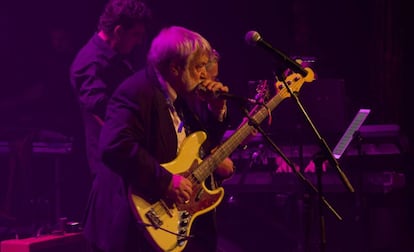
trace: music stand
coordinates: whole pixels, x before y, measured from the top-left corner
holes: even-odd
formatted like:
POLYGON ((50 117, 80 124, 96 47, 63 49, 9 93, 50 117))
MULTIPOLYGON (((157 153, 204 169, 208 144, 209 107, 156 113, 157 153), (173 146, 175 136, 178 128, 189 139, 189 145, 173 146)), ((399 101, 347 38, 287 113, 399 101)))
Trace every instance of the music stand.
MULTIPOLYGON (((359 109, 359 110, 338 142, 332 152, 333 156, 336 160, 340 159, 347 148, 354 138, 356 133, 362 125, 371 111, 370 109, 359 109)), ((319 213, 321 221, 321 251, 324 251, 325 247, 324 247, 326 242, 325 237, 324 217, 322 208, 322 204, 323 203, 319 202, 319 213)), ((321 177, 322 169, 321 164, 317 165, 314 159, 316 171, 319 175, 317 180, 319 192, 322 192, 322 184, 321 177)), ((310 226, 309 220, 306 225, 305 232, 305 240, 306 238, 305 244, 309 245, 310 231, 309 224, 310 226)), ((306 203, 307 207, 309 207, 309 203, 306 203)), ((308 209, 308 215, 310 212, 308 209)))
POLYGON ((339 160, 353 139, 355 134, 359 129, 362 125, 371 111, 370 109, 359 109, 359 110, 350 124, 336 145, 332 152, 334 156, 337 160, 339 160))

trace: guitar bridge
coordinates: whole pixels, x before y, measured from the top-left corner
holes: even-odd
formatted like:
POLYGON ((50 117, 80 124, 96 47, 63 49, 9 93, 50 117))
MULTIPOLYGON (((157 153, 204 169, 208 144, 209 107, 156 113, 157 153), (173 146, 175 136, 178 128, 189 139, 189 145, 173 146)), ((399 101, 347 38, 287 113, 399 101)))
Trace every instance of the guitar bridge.
POLYGON ((152 208, 150 208, 152 209, 145 213, 145 215, 151 223, 153 227, 158 229, 159 227, 163 225, 163 221, 159 219, 159 218, 154 209, 152 208))

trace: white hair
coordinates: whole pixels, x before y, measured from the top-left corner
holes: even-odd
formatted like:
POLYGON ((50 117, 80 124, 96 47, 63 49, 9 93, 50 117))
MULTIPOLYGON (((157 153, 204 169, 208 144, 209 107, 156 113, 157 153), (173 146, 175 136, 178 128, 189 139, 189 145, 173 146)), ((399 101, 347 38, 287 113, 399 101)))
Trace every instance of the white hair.
POLYGON ((195 54, 206 52, 210 54, 212 49, 208 41, 198 33, 179 26, 172 26, 162 29, 160 32, 153 40, 147 56, 147 62, 163 75, 168 68, 171 62, 177 63, 184 67, 190 59, 194 57, 195 54))

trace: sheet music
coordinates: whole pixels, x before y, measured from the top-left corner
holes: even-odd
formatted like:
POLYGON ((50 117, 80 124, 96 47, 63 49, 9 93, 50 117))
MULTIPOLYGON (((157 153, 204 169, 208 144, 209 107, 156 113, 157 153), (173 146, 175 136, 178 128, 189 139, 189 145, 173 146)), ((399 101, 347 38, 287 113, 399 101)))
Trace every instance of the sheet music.
POLYGON ((360 109, 357 113, 345 132, 335 147, 332 153, 336 159, 340 159, 340 158, 353 139, 354 134, 361 126, 366 119, 368 115, 371 111, 370 109, 360 109))

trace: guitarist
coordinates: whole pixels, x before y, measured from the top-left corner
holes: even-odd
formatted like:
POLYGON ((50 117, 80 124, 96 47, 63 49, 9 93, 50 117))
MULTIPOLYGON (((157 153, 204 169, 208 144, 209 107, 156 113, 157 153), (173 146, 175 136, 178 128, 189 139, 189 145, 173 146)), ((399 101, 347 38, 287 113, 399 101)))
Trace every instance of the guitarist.
MULTIPOLYGON (((93 206, 97 209, 112 208, 117 221, 112 230, 106 230, 114 236, 126 236, 126 243, 113 245, 114 251, 156 251, 155 246, 145 239, 145 226, 137 222, 128 199, 128 188, 150 202, 165 199, 170 202, 183 204, 188 201, 193 193, 191 181, 185 177, 168 170, 161 165, 174 160, 179 153, 181 141, 191 132, 202 130, 208 133, 208 137, 199 152, 202 159, 220 140, 227 127, 227 110, 226 101, 209 94, 217 91, 228 92, 228 87, 219 82, 208 79, 207 68, 212 50, 208 41, 199 34, 182 27, 172 26, 162 30, 153 40, 148 54, 146 68, 134 74, 122 83, 109 101, 107 113, 101 134, 100 143, 104 163, 110 168, 102 179, 101 188, 95 193, 109 195, 110 201, 106 198, 106 203, 98 202, 93 206), (110 181, 122 181, 124 188, 113 187, 110 181), (197 85, 201 85, 206 92, 195 92, 197 85)), ((217 243, 214 222, 214 214, 210 211, 196 218, 191 229, 193 237, 189 239, 184 251, 216 251, 217 243)), ((215 172, 223 178, 232 174, 234 166, 230 165, 217 168, 215 172)))

